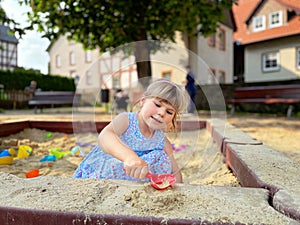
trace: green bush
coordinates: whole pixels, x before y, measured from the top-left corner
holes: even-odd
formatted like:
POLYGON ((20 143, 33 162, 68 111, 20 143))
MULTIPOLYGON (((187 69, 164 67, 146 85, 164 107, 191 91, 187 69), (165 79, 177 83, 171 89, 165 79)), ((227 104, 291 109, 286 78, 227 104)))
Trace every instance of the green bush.
POLYGON ((56 75, 45 75, 40 73, 33 70, 17 69, 13 71, 5 70, 0 70, 0 84, 4 85, 5 90, 24 90, 24 88, 30 84, 30 81, 34 80, 37 82, 37 86, 44 91, 75 91, 75 86, 73 78, 64 77, 56 75))

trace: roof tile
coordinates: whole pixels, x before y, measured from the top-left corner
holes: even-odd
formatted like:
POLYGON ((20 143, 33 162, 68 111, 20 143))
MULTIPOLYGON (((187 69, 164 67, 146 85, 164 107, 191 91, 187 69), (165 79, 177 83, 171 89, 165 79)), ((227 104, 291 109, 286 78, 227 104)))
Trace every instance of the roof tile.
MULTIPOLYGON (((242 44, 248 44, 268 40, 278 38, 285 37, 293 35, 300 34, 300 17, 298 16, 293 17, 287 24, 282 26, 264 30, 259 32, 252 32, 248 30, 246 22, 249 17, 253 12, 260 4, 264 0, 239 0, 238 5, 234 5, 233 8, 234 20, 235 18, 237 29, 234 35, 234 40, 238 41, 242 44)), ((299 0, 275 0, 281 4, 285 7, 290 10, 294 10, 298 14, 300 14, 300 7, 299 0)), ((267 4, 271 4, 273 2, 268 0, 267 4)))

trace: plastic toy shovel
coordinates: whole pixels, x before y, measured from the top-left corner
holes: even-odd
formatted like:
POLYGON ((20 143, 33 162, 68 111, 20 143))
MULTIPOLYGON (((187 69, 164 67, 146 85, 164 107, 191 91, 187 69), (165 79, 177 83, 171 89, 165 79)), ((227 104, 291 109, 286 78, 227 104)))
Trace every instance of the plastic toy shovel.
POLYGON ((176 177, 174 175, 170 174, 157 174, 147 173, 146 177, 150 179, 151 186, 159 190, 163 190, 169 187, 176 182, 176 177))

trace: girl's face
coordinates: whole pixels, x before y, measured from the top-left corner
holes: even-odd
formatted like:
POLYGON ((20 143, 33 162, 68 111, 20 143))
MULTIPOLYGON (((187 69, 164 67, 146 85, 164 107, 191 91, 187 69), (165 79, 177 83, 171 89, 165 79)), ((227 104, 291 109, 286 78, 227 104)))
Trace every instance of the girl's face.
POLYGON ((148 98, 146 99, 142 99, 141 102, 142 105, 140 113, 141 113, 142 117, 145 122, 150 128, 154 130, 159 129, 163 129, 167 128, 170 123, 171 123, 174 117, 176 112, 174 108, 169 104, 162 100, 158 98, 148 98))

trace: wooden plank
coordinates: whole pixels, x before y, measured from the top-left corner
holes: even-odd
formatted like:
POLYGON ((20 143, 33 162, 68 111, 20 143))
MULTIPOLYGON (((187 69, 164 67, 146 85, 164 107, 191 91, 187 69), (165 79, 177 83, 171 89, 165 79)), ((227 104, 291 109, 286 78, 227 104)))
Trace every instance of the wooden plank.
POLYGON ((178 131, 188 131, 197 130, 201 129, 206 128, 206 121, 178 121, 177 123, 177 127, 178 131))
MULTIPOLYGON (((0 137, 6 136, 17 133, 27 128, 34 128, 44 130, 51 132, 58 132, 70 134, 74 133, 74 129, 78 133, 98 132, 99 133, 104 127, 108 125, 110 121, 101 121, 97 122, 91 121, 74 121, 76 122, 70 121, 37 121, 32 120, 28 121, 12 122, 4 123, 0 124, 0 137)), ((192 130, 202 129, 206 127, 206 121, 178 121, 178 129, 183 131, 192 130)))
POLYGON ((75 122, 69 121, 29 121, 30 125, 31 128, 35 128, 49 131, 54 132, 59 132, 66 133, 70 134, 75 132, 74 131, 73 126, 76 126, 76 132, 85 133, 91 132, 95 132, 95 131, 99 132, 110 122, 101 121, 103 122, 85 121, 83 122, 79 121, 75 122))
POLYGON ((279 89, 277 90, 284 89, 300 89, 300 84, 293 84, 291 85, 278 85, 262 86, 256 86, 242 87, 238 87, 234 90, 240 91, 241 90, 249 91, 258 90, 268 90, 272 89, 270 90, 279 89))
POLYGON ((59 132, 66 133, 70 134, 73 133, 73 126, 76 125, 81 125, 79 126, 83 129, 78 130, 82 133, 93 132, 98 131, 96 132, 100 132, 109 122, 102 121, 100 122, 92 122, 88 121, 80 122, 74 122, 75 124, 74 125, 72 121, 22 121, 18 122, 13 122, 1 123, 0 126, 0 137, 4 137, 13 134, 17 133, 27 128, 34 128, 44 130, 51 132, 59 132))
POLYGON ((66 99, 62 100, 31 100, 29 101, 29 105, 73 105, 73 99, 68 101, 69 100, 66 99))
POLYGON ((300 103, 300 99, 294 99, 276 98, 256 98, 250 99, 246 98, 248 99, 234 99, 227 101, 227 103, 236 104, 243 104, 241 103, 248 104, 256 104, 254 103, 261 104, 273 104, 278 103, 289 104, 293 104, 300 103))
POLYGON ((73 133, 73 131, 72 122, 66 121, 29 121, 30 127, 30 128, 34 128, 48 131, 53 132, 71 133, 73 133))
POLYGON ((238 99, 257 98, 289 98, 300 99, 300 85, 278 85, 276 86, 262 86, 244 87, 236 88, 234 91, 234 99, 238 99))
POLYGON ((29 122, 27 121, 21 121, 17 122, 14 122, 0 123, 0 137, 2 137, 9 136, 9 135, 17 133, 27 128, 30 128, 29 122))
POLYGON ((66 95, 73 96, 75 95, 75 92, 63 91, 37 91, 36 93, 35 91, 35 96, 52 96, 50 95, 55 96, 61 95, 68 96, 66 95))
POLYGON ((287 119, 291 116, 293 108, 295 107, 295 105, 300 103, 300 84, 294 85, 286 85, 264 86, 240 87, 235 89, 233 94, 233 98, 226 101, 227 104, 232 105, 231 110, 231 115, 233 115, 235 110, 235 105, 246 104, 285 104, 289 105, 287 112, 287 119))
POLYGON ((38 105, 60 105, 65 104, 72 105, 74 101, 77 102, 79 101, 81 96, 78 94, 73 93, 75 92, 46 92, 42 91, 40 92, 36 92, 34 96, 29 100, 28 104, 37 106, 38 105))

